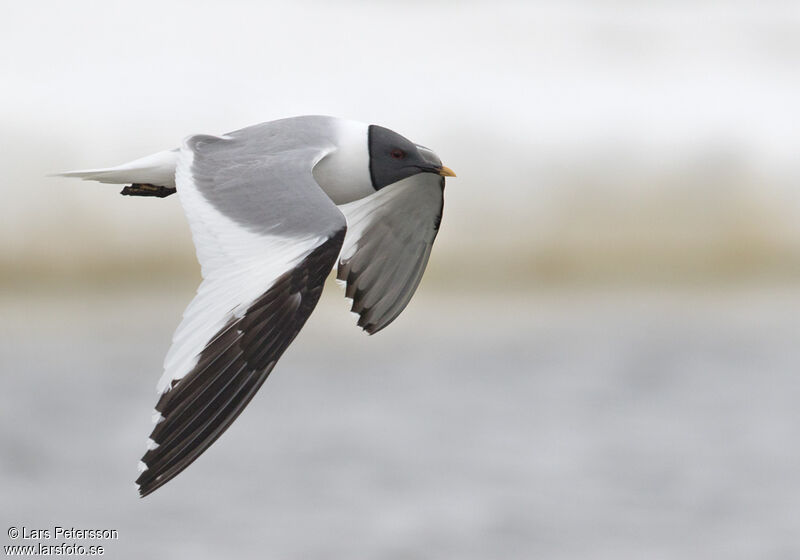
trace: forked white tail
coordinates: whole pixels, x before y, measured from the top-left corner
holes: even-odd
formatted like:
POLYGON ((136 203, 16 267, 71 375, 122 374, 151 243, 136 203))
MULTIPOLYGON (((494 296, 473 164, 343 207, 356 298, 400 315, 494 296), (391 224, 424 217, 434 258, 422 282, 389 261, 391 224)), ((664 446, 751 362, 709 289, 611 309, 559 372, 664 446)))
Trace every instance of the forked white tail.
POLYGON ((178 150, 170 150, 157 153, 114 167, 99 169, 80 170, 64 172, 56 175, 67 177, 75 177, 87 180, 92 180, 104 183, 119 184, 145 184, 171 188, 175 188, 175 171, 178 154, 178 150))

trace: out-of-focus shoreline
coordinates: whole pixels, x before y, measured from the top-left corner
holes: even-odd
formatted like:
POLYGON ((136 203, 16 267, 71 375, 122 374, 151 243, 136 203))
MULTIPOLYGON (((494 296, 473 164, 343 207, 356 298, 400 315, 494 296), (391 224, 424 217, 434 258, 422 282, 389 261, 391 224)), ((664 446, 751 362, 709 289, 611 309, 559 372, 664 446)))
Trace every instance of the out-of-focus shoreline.
MULTIPOLYGON (((551 252, 543 251, 527 255, 496 254, 485 250, 472 260, 452 254, 437 255, 435 249, 422 282, 427 289, 468 291, 479 290, 545 291, 559 288, 668 287, 684 288, 694 286, 800 285, 800 254, 778 248, 750 252, 746 247, 736 254, 731 246, 731 251, 714 253, 700 250, 669 251, 652 251, 638 259, 629 249, 598 251, 551 252)), ((171 256, 144 257, 140 255, 55 262, 48 262, 40 259, 27 261, 0 261, 0 291, 9 292, 46 290, 56 286, 110 290, 179 288, 200 282, 200 270, 190 248, 182 254, 171 256)))

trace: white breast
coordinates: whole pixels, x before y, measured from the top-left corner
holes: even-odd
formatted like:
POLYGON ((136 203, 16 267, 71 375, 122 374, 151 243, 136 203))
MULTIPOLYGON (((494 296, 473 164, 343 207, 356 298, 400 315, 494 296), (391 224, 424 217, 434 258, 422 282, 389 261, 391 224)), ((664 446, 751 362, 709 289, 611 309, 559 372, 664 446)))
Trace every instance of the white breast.
POLYGON ((357 200, 375 193, 370 176, 369 169, 368 125, 354 121, 336 119, 336 148, 320 160, 313 169, 314 178, 335 204, 343 204, 357 200))

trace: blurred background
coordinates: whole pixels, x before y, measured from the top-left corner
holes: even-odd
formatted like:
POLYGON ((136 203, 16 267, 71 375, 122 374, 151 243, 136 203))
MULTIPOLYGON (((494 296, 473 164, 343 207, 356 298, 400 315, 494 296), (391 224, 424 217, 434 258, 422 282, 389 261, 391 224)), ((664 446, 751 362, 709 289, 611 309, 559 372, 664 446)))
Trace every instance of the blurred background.
POLYGON ((214 558, 233 554, 274 558, 796 558, 800 556, 800 379, 800 193, 799 189, 800 7, 796 2, 538 1, 518 2, 140 2, 129 4, 88 1, 6 3, 0 19, 0 167, 3 171, 0 217, 0 497, 4 526, 115 528, 121 538, 104 544, 109 558, 214 558), (339 287, 329 286, 317 310, 252 404, 230 430, 186 472, 145 500, 138 500, 132 483, 149 428, 155 386, 174 329, 200 278, 179 200, 120 197, 119 187, 46 176, 59 171, 114 165, 177 145, 189 133, 222 133, 255 123, 299 114, 329 114, 387 126, 435 150, 459 177, 448 181, 442 228, 418 294, 393 326, 371 339, 357 330, 339 287))

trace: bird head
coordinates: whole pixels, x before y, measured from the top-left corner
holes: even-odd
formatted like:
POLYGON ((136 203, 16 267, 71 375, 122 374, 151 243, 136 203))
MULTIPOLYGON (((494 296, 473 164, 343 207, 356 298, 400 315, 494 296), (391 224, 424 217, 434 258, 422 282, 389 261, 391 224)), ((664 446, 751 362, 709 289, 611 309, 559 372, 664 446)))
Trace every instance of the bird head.
POLYGON ((377 190, 401 180, 420 173, 431 173, 447 177, 455 177, 455 173, 449 168, 443 165, 440 159, 432 150, 414 143, 393 131, 377 125, 370 125, 368 131, 369 159, 370 176, 372 181, 373 187, 377 190))

